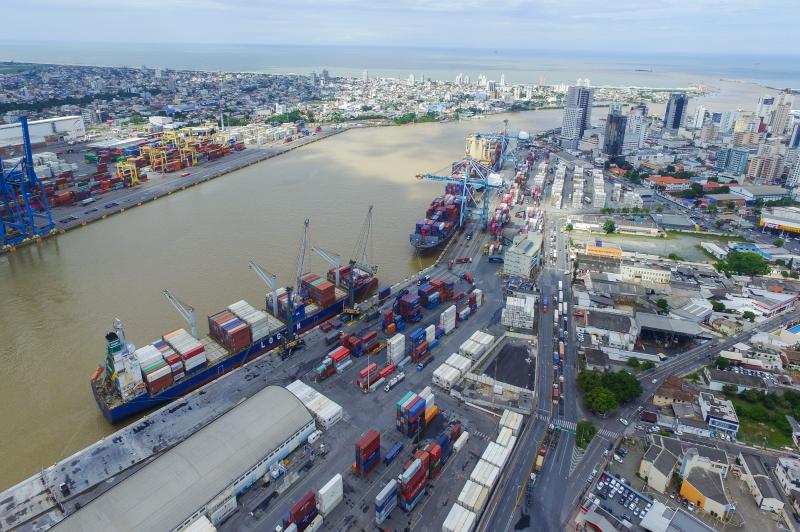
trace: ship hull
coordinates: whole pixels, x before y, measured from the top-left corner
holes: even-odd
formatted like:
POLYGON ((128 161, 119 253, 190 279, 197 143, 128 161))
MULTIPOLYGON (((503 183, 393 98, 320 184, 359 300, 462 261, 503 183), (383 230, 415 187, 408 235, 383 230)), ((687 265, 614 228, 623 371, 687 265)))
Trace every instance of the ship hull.
MULTIPOLYGON (((92 391, 99 408, 108 421, 115 424, 136 415, 175 400, 211 382, 251 361, 256 359, 280 345, 286 331, 285 327, 242 350, 194 373, 156 395, 145 394, 120 404, 110 405, 103 399, 95 381, 91 381, 92 391)), ((296 335, 306 332, 320 323, 343 312, 344 300, 340 300, 332 305, 295 323, 296 335)))

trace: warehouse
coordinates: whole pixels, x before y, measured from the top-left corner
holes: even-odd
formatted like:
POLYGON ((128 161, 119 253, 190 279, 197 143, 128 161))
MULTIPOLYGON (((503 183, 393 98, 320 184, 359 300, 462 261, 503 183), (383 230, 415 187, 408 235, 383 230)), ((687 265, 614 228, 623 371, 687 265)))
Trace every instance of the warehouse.
MULTIPOLYGON (((85 136, 85 129, 83 119, 79 116, 67 116, 63 117, 29 121, 28 126, 31 142, 34 148, 53 142, 77 140, 85 136)), ((22 143, 22 129, 19 123, 0 125, 0 150, 6 151, 21 147, 22 143)))
POLYGON ((759 222, 759 226, 772 229, 794 233, 800 233, 800 208, 796 207, 772 207, 762 209, 762 213, 759 222))
POLYGON ((525 278, 529 278, 533 270, 540 264, 541 260, 542 236, 538 233, 529 233, 526 235, 521 235, 515 238, 513 245, 507 247, 505 252, 503 270, 506 274, 519 276, 525 278))
POLYGON ((272 465, 286 457, 307 439, 315 427, 311 414, 295 396, 282 387, 268 386, 244 402, 165 453, 57 525, 58 530, 117 530, 160 531, 182 529, 202 514, 207 514, 215 524, 221 521, 236 509, 236 496, 248 488, 267 472, 272 465))

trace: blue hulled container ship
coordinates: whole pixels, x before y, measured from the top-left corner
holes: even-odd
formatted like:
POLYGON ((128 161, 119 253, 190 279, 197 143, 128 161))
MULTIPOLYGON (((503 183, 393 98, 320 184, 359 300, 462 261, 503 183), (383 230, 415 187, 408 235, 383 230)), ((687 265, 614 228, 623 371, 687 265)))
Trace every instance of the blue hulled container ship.
MULTIPOLYGON (((210 334, 197 340, 183 329, 178 329, 145 346, 137 348, 126 342, 123 328, 117 320, 113 331, 106 335, 106 363, 97 368, 91 378, 92 391, 99 408, 110 423, 116 423, 174 400, 210 382, 282 345, 288 331, 287 302, 289 295, 283 288, 274 293, 278 300, 280 318, 256 308, 244 301, 240 301, 208 317, 210 334)), ((293 325, 296 334, 300 334, 343 312, 348 293, 340 288, 317 283, 314 299, 295 298, 293 325)), ((377 285, 377 276, 361 283, 355 290, 355 297, 360 299, 377 285)))

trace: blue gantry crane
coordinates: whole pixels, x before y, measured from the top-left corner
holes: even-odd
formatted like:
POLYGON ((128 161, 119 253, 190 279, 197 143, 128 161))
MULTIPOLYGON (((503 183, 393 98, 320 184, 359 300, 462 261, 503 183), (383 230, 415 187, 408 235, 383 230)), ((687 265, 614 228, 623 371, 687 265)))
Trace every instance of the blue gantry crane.
POLYGON ((20 117, 23 140, 23 155, 18 162, 7 170, 0 158, 0 193, 3 203, 0 207, 0 221, 4 246, 12 248, 32 239, 37 239, 52 232, 55 227, 41 180, 35 175, 27 117, 20 117))

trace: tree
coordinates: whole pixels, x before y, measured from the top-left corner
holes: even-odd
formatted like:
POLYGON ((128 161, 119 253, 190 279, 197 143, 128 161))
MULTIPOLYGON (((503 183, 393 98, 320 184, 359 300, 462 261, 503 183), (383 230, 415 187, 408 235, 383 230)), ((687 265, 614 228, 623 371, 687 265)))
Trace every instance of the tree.
POLYGON ((662 213, 664 209, 662 206, 660 206, 656 208, 656 212, 658 213, 662 213))
POLYGON ((574 227, 572 223, 567 223, 565 227, 566 231, 570 232, 573 231, 574 227))
POLYGON ((637 358, 633 357, 632 357, 627 360, 626 364, 630 367, 635 368, 639 368, 640 366, 640 362, 637 358))
POLYGON ((793 270, 789 273, 789 275, 792 279, 796 279, 800 278, 800 274, 797 271, 793 270))
POLYGON ((738 389, 736 385, 730 384, 726 384, 722 386, 722 391, 725 396, 729 397, 737 394, 738 389))
POLYGON ((588 392, 601 385, 602 383, 600 373, 593 371, 585 370, 580 372, 579 372, 576 378, 576 382, 579 389, 584 392, 588 392))
POLYGON ((656 368, 656 364, 652 361, 648 360, 641 364, 640 368, 644 371, 650 370, 656 368))
POLYGON ((774 242, 774 245, 778 247, 779 247, 783 246, 784 242, 783 239, 779 238, 776 238, 774 242))
POLYGON ((661 310, 664 312, 668 312, 669 310, 669 305, 666 299, 660 298, 656 303, 656 304, 659 308, 661 310))
POLYGON ((783 276, 781 277, 788 278, 789 276, 789 272, 785 270, 783 270, 779 273, 783 276))
POLYGON ((615 232, 616 232, 616 226, 615 222, 611 219, 607 219, 603 225, 603 229, 606 233, 607 234, 611 234, 615 232))
POLYGON ((718 209, 716 205, 709 205, 708 209, 709 213, 714 214, 718 211, 718 209))
POLYGON ((730 363, 727 358, 720 356, 716 358, 715 363, 716 368, 720 370, 724 370, 728 368, 730 365, 730 363))
POLYGON ((736 206, 734 202, 732 201, 728 201, 727 206, 728 209, 730 210, 734 210, 736 206))
POLYGON ((603 415, 612 411, 618 407, 618 403, 613 393, 604 387, 598 387, 586 394, 585 399, 586 406, 596 413, 603 415))
POLYGON ((144 124, 148 122, 148 120, 139 113, 138 112, 132 114, 129 119, 129 123, 133 125, 140 125, 144 124))
POLYGON ((685 259, 684 258, 676 253, 673 252, 668 255, 669 260, 670 259, 676 261, 682 261, 685 259))
POLYGON ((640 396, 642 392, 642 388, 641 384, 637 378, 631 374, 625 371, 619 371, 617 372, 606 372, 602 374, 602 387, 607 389, 611 392, 618 403, 626 403, 640 396))
POLYGON ((712 309, 715 312, 723 312, 727 309, 726 308, 724 304, 718 301, 711 301, 712 309))
POLYGON ((598 429, 588 420, 579 420, 576 426, 576 445, 581 448, 586 448, 596 434, 598 429))
POLYGON ((742 317, 749 320, 749 321, 753 322, 755 318, 755 314, 751 311, 745 311, 742 313, 742 317))
POLYGON ((751 275, 765 275, 769 273, 771 269, 765 259, 756 253, 732 250, 727 254, 726 258, 719 261, 715 265, 718 271, 728 274, 751 275))

